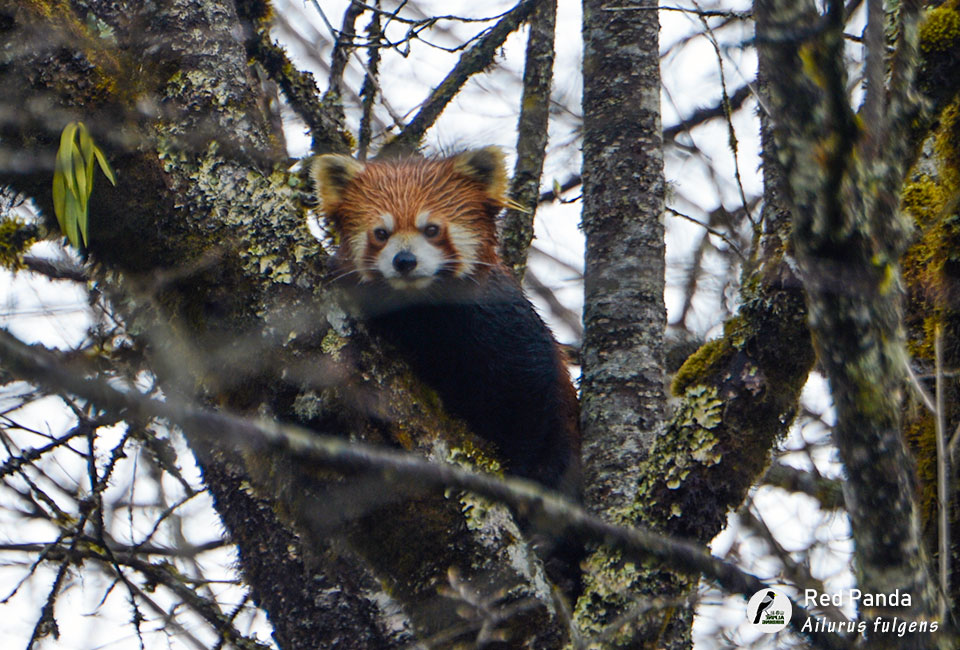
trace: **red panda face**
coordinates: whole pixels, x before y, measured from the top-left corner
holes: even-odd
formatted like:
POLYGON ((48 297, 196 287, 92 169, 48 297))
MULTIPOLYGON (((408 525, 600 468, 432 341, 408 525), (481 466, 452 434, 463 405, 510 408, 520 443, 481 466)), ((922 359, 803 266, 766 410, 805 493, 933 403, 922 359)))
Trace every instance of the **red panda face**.
POLYGON ((368 222, 366 230, 352 234, 357 240, 349 248, 354 254, 354 266, 361 271, 361 277, 368 280, 378 275, 396 288, 426 288, 437 276, 448 275, 459 276, 472 274, 477 263, 473 236, 462 232, 463 226, 450 219, 433 217, 427 208, 412 216, 405 214, 397 216, 390 212, 384 212, 368 222), (463 239, 460 246, 453 245, 453 238, 463 239))
POLYGON ((500 151, 491 148, 463 154, 447 159, 360 163, 344 156, 328 155, 318 157, 310 168, 325 214, 331 219, 340 236, 339 258, 363 281, 383 280, 398 290, 422 290, 443 277, 474 277, 497 264, 495 217, 505 202, 502 194, 507 180, 500 151))

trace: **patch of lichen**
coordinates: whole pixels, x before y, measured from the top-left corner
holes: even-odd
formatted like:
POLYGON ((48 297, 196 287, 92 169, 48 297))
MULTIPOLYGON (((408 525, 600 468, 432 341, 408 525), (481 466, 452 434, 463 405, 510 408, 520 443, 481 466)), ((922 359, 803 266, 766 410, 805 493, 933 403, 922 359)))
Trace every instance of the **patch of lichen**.
POLYGON ((712 379, 728 365, 730 358, 736 351, 727 336, 706 343, 687 359, 677 372, 671 385, 671 393, 676 396, 683 396, 687 389, 694 385, 707 383, 712 379))
POLYGON ((639 486, 635 514, 638 520, 664 531, 707 542, 721 529, 727 508, 738 506, 752 483, 769 462, 769 447, 785 433, 796 411, 797 399, 814 360, 802 295, 787 277, 770 276, 741 307, 740 315, 726 322, 723 338, 705 345, 685 363, 674 389, 682 388, 682 401, 665 431, 659 437, 639 475, 644 477, 639 486), (789 348, 783 348, 783 341, 790 341, 789 348))
POLYGON ((918 73, 918 85, 925 95, 933 100, 935 109, 939 104, 952 100, 958 88, 958 81, 956 71, 960 65, 960 14, 957 0, 950 0, 927 12, 925 19, 921 24, 919 32, 919 47, 921 58, 918 73))
MULTIPOLYGON (((620 552, 604 547, 590 555, 584 563, 584 592, 586 596, 578 600, 574 614, 582 632, 587 638, 600 636, 609 632, 608 626, 613 622, 613 616, 621 613, 629 607, 629 599, 635 597, 634 588, 642 588, 643 584, 640 580, 641 573, 633 562, 624 562, 620 552)), ((620 643, 630 640, 629 630, 616 630, 611 641, 615 648, 619 638, 620 643)))
MULTIPOLYGON (((904 320, 907 327, 908 349, 923 384, 932 395, 935 389, 932 377, 936 369, 935 345, 938 338, 942 344, 942 369, 946 375, 943 385, 945 410, 944 418, 948 431, 953 431, 959 418, 960 388, 952 375, 960 365, 960 102, 955 100, 941 112, 937 130, 926 144, 925 153, 904 185, 901 198, 904 212, 913 219, 917 227, 917 237, 902 259, 903 276, 907 289, 907 301, 904 320)), ((922 524, 931 542, 936 529, 937 507, 937 461, 935 421, 926 408, 915 399, 908 402, 903 417, 903 431, 916 463, 922 524)), ((938 27, 938 33, 960 28, 960 17, 945 18, 947 11, 956 14, 956 1, 942 6, 943 11, 935 10, 944 24, 938 27)))
POLYGON ((316 253, 316 247, 306 227, 306 216, 297 194, 290 186, 291 173, 281 169, 274 169, 265 174, 227 159, 220 153, 218 142, 211 142, 204 155, 197 158, 166 142, 159 153, 165 169, 178 172, 183 177, 186 192, 191 200, 186 204, 198 207, 189 217, 197 227, 197 245, 202 249, 212 245, 230 248, 230 258, 235 257, 247 277, 259 279, 262 284, 292 284, 305 259, 316 253), (211 236, 210 225, 219 223, 222 231, 219 236, 211 236), (273 235, 278 230, 294 233, 292 237, 280 238, 273 235))
POLYGON ((960 47, 960 14, 957 10, 957 4, 956 0, 952 0, 928 11, 924 20, 920 25, 919 36, 919 50, 925 55, 934 52, 942 52, 955 49, 960 47))
POLYGON ((241 19, 249 21, 253 23, 256 29, 264 29, 269 27, 274 15, 274 9, 270 0, 237 0, 236 5, 237 12, 241 19))
POLYGON ((926 528, 936 520, 937 506, 937 466, 936 435, 934 419, 926 410, 915 414, 905 422, 903 428, 904 436, 914 453, 916 465, 916 471, 920 487, 919 493, 921 510, 921 520, 926 528))
POLYGON ((38 231, 35 226, 26 224, 18 218, 14 217, 0 218, 0 267, 12 270, 22 269, 24 252, 38 239, 38 231))
POLYGON ((68 103, 77 106, 89 106, 109 101, 114 98, 121 83, 123 67, 115 44, 96 26, 101 25, 92 14, 88 17, 77 11, 68 0, 30 1, 18 3, 18 22, 24 33, 38 39, 41 32, 48 41, 67 44, 71 50, 63 48, 51 48, 46 55, 50 58, 45 62, 50 69, 65 72, 59 75, 50 75, 48 70, 42 78, 36 76, 35 81, 46 82, 53 81, 59 96, 68 103))
POLYGON ((941 162, 940 174, 943 182, 953 191, 952 195, 956 195, 957 188, 960 183, 960 100, 957 100, 943 110, 940 116, 940 123, 936 135, 934 149, 941 162))
POLYGON ((905 319, 908 329, 908 349, 915 358, 932 360, 934 337, 937 324, 949 330, 960 329, 960 193, 960 105, 955 102, 942 112, 939 128, 935 136, 932 161, 936 168, 929 173, 916 173, 904 186, 902 193, 902 208, 917 224, 918 236, 902 259, 903 276, 908 290, 908 302, 905 319))
POLYGON ((707 477, 710 470, 724 461, 731 446, 729 431, 723 424, 724 405, 715 386, 698 385, 687 390, 683 400, 669 425, 658 440, 657 447, 648 457, 640 473, 642 478, 638 487, 637 500, 620 515, 624 524, 640 523, 662 530, 681 524, 688 533, 702 525, 694 508, 687 508, 691 498, 696 499, 699 492, 698 487, 707 487, 707 477))
POLYGON ((450 462, 472 470, 502 476, 503 468, 500 462, 493 454, 489 444, 484 444, 484 441, 465 436, 462 440, 451 446, 449 458, 450 462))
POLYGON ((652 559, 639 562, 625 560, 619 550, 603 547, 589 556, 584 562, 584 596, 579 599, 575 608, 574 617, 584 638, 604 638, 603 648, 648 647, 660 647, 656 639, 637 639, 637 633, 640 629, 662 633, 667 625, 666 619, 662 625, 645 625, 642 619, 653 616, 670 619, 672 610, 669 603, 658 602, 657 597, 667 594, 684 593, 691 587, 690 580, 678 574, 664 571, 660 563, 652 559), (635 609, 638 595, 648 595, 651 608, 642 618, 623 617, 623 613, 635 609), (648 585, 659 585, 658 593, 650 593, 648 585), (619 628, 610 628, 618 619, 623 623, 619 628))

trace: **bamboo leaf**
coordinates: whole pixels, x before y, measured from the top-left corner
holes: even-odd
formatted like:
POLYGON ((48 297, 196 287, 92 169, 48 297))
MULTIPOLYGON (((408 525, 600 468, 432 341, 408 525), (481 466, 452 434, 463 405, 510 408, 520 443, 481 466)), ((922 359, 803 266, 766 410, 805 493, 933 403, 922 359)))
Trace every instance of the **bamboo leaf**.
POLYGON ((56 160, 56 169, 60 171, 63 177, 65 189, 76 193, 76 184, 73 172, 72 155, 73 144, 69 141, 58 150, 56 160))
POLYGON ((61 134, 60 143, 56 156, 53 184, 54 211, 62 232, 73 246, 79 248, 89 242, 89 199, 92 194, 94 181, 94 160, 111 183, 116 186, 116 175, 102 151, 96 145, 89 131, 83 122, 71 122, 65 126, 61 134))
POLYGON ((63 170, 61 168, 59 155, 56 168, 54 174, 52 191, 55 215, 62 233, 64 230, 65 209, 66 195, 66 183, 63 170))
POLYGON ((71 192, 67 192, 65 207, 64 234, 72 245, 77 248, 80 248, 79 236, 77 226, 79 220, 79 216, 81 211, 77 196, 71 192))
POLYGON ((115 174, 100 148, 94 145, 93 152, 97 160, 102 171, 112 185, 116 186, 116 179, 115 174))
POLYGON ((76 122, 71 122, 64 128, 61 134, 60 145, 59 144, 58 154, 69 151, 70 147, 69 145, 73 142, 76 131, 78 126, 76 122))
POLYGON ((89 241, 88 224, 89 205, 87 201, 81 201, 79 207, 76 224, 80 237, 80 241, 86 246, 89 241))
POLYGON ((71 155, 73 174, 75 180, 77 191, 76 193, 78 200, 85 203, 89 197, 91 189, 85 171, 85 167, 81 152, 74 141, 71 145, 71 155))
POLYGON ((94 174, 93 173, 94 160, 95 156, 93 151, 95 146, 93 140, 83 122, 79 122, 78 126, 79 144, 85 167, 86 177, 88 179, 89 187, 88 196, 92 191, 94 174))

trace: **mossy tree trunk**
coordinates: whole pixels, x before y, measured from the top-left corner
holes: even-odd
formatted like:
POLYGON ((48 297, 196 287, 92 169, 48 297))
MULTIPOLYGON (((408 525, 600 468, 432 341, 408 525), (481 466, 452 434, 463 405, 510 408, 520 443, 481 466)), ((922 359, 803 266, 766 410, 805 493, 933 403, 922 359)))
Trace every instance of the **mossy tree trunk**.
POLYGON ((920 65, 916 87, 928 103, 927 119, 920 122, 922 126, 934 125, 932 132, 916 128, 912 142, 917 151, 904 181, 901 197, 904 214, 913 221, 914 235, 902 262, 907 296, 904 318, 907 347, 917 384, 927 393, 923 395, 915 388, 907 392, 903 407, 903 431, 916 462, 921 532, 931 562, 930 569, 946 597, 940 606, 952 613, 960 601, 960 517, 957 510, 957 460, 955 431, 960 424, 960 387, 954 370, 960 365, 960 295, 956 292, 958 270, 955 261, 960 244, 956 225, 960 192, 960 114, 957 95, 959 82, 954 72, 960 61, 960 13, 957 2, 946 2, 926 13, 919 30, 920 65), (937 437, 948 443, 946 463, 941 462, 944 450, 938 450, 937 437), (949 534, 943 535, 943 522, 947 522, 949 534))
MULTIPOLYGON (((870 3, 865 33, 867 93, 857 116, 847 99, 846 72, 841 63, 845 17, 841 3, 829 3, 825 15, 812 3, 787 3, 758 1, 756 14, 762 66, 779 72, 768 77, 770 122, 774 125, 777 158, 784 170, 786 202, 795 218, 791 243, 805 290, 813 339, 824 371, 829 380, 837 414, 834 436, 846 474, 845 497, 855 543, 856 570, 859 586, 866 593, 891 593, 895 588, 912 594, 911 611, 867 607, 861 614, 869 621, 881 615, 944 620, 947 610, 937 594, 929 547, 922 544, 912 459, 904 441, 901 419, 904 391, 908 384, 900 263, 910 228, 900 210, 900 187, 924 131, 944 104, 930 93, 920 97, 933 62, 919 40, 922 17, 919 4, 905 2, 896 14, 897 28, 893 42, 884 42, 884 16, 879 3, 870 3)), ((938 643, 923 634, 909 641, 921 647, 938 643)), ((877 637, 877 643, 900 648, 905 640, 877 637)), ((939 93, 956 83, 944 78, 937 83, 939 93)))
MULTIPOLYGON (((818 20, 813 4, 758 2, 761 38, 760 87, 763 99, 764 223, 745 268, 740 314, 683 366, 672 388, 683 401, 670 422, 663 422, 663 190, 656 11, 618 11, 592 0, 584 2, 584 225, 588 240, 583 389, 587 504, 612 522, 644 526, 707 544, 768 464, 770 448, 789 425, 814 358, 807 317, 838 400, 838 441, 850 476, 851 508, 863 589, 912 589, 917 617, 934 613, 906 450, 899 435, 903 344, 897 278, 898 241, 903 241, 896 192, 873 194, 872 187, 898 188, 914 146, 933 120, 888 105, 902 141, 885 148, 872 141, 854 165, 851 155, 862 137, 842 97, 837 17, 801 33, 780 28, 818 20), (838 293, 823 270, 827 261, 861 291, 838 293), (791 256, 796 255, 807 295, 805 304, 791 256), (820 70, 817 84, 801 71, 820 70)), ((31 152, 30 165, 13 157, 0 160, 0 182, 36 200, 53 229, 50 182, 60 129, 70 120, 84 120, 118 169, 118 188, 100 182, 93 196, 88 255, 100 284, 125 316, 167 393, 244 414, 270 417, 321 432, 413 450, 433 459, 485 466, 485 446, 442 415, 433 395, 325 298, 324 254, 307 229, 301 180, 289 173, 282 138, 266 110, 269 100, 250 60, 274 77, 311 127, 316 150, 348 150, 339 110, 325 110, 310 77, 296 73, 266 36, 267 3, 220 0, 25 2, 0 0, 5 115, 0 134, 5 151, 31 152)), ((282 648, 395 648, 429 636, 441 644, 475 639, 481 628, 514 647, 561 648, 568 632, 539 566, 506 510, 467 495, 428 490, 398 492, 385 502, 378 475, 333 475, 296 461, 211 446, 186 430, 219 513, 240 553, 241 569, 282 648)), ((940 119, 935 176, 919 163, 907 188, 908 208, 925 233, 908 257, 910 350, 932 362, 934 338, 953 340, 958 330, 953 297, 958 135, 956 96, 956 2, 939 6, 936 26, 920 44, 919 86, 940 119)), ((591 575, 574 616, 584 636, 611 632, 606 626, 629 613, 635 595, 655 595, 668 607, 616 631, 611 647, 688 646, 696 577, 655 564, 628 563, 602 550, 587 562, 591 575)), ((524 0, 457 74, 485 66, 509 31, 531 14, 538 21, 531 75, 530 139, 517 196, 532 202, 543 149, 553 7, 524 0)), ((924 521, 931 527, 930 420, 913 410, 906 421, 920 461, 924 521)), ((895 100, 907 96, 917 17, 909 15, 901 44, 895 100)), ((438 96, 397 149, 415 146, 449 97, 438 96)), ((524 222, 511 249, 513 267, 522 272, 530 224, 524 222)), ((956 368, 957 348, 947 343, 943 366, 956 368)), ((948 431, 956 427, 957 414, 944 414, 948 431)))
MULTIPOLYGON (((35 199, 53 226, 50 182, 60 129, 70 120, 83 120, 116 166, 119 187, 97 186, 91 205, 89 258, 95 260, 98 280, 137 334, 166 392, 245 413, 272 417, 328 433, 414 449, 438 459, 460 458, 471 465, 483 457, 482 446, 440 413, 433 398, 409 399, 419 388, 402 364, 386 355, 323 299, 324 254, 309 231, 300 180, 289 172, 282 139, 265 111, 269 103, 248 54, 263 54, 268 4, 209 0, 152 2, 0 3, 4 41, 12 45, 0 74, 6 88, 5 107, 32 107, 2 125, 6 148, 36 152, 36 166, 4 166, 1 182, 35 199)), ((475 637, 481 623, 464 625, 455 599, 440 594, 457 568, 457 587, 499 608, 524 607, 494 630, 531 647, 558 647, 565 635, 541 568, 503 508, 443 491, 359 497, 379 482, 368 476, 337 477, 266 456, 241 456, 190 437, 217 510, 239 551, 244 577, 273 624, 275 641, 283 648, 392 648, 459 629, 458 639, 475 637), (327 517, 343 516, 347 507, 355 519, 336 529, 327 517)), ((317 147, 343 151, 344 136, 318 117, 317 147)), ((309 76, 280 83, 292 93, 311 89, 309 76)))

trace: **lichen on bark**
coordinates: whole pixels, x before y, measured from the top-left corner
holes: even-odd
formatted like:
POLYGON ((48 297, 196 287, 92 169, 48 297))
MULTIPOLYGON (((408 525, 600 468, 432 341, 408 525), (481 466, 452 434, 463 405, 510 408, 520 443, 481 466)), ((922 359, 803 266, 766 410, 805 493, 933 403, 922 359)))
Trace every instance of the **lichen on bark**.
MULTIPOLYGON (((55 47, 18 50, 0 71, 0 80, 17 94, 4 103, 57 105, 57 114, 73 119, 83 90, 82 113, 118 171, 119 188, 98 187, 91 205, 91 259, 96 260, 96 277, 146 348, 165 391, 238 412, 438 454, 457 447, 471 450, 458 459, 482 459, 479 442, 471 447, 460 427, 441 415, 436 399, 409 400, 419 385, 406 366, 359 330, 342 329, 343 315, 328 310, 323 301, 325 253, 306 228, 305 189, 288 169, 281 138, 263 111, 260 81, 253 75, 234 3, 209 0, 180 0, 170 3, 130 3, 120 12, 113 1, 90 0, 83 5, 113 30, 117 43, 97 43, 124 63, 109 70, 83 54, 84 43, 58 37, 80 17, 63 2, 51 13, 14 3, 2 4, 4 37, 71 48, 80 66, 58 66, 55 47), (131 96, 104 95, 98 88, 134 90, 131 96), (146 32, 153 47, 135 47, 146 32), (109 74, 115 85, 96 84, 96 79, 109 74)), ((394 648, 409 643, 414 633, 429 637, 455 624, 456 606, 435 596, 454 565, 465 583, 479 585, 485 598, 507 588, 511 601, 524 603, 522 614, 504 623, 505 630, 523 623, 522 636, 538 647, 559 647, 565 635, 538 563, 507 512, 493 508, 478 512, 476 502, 437 490, 384 504, 333 535, 311 496, 337 493, 346 479, 299 468, 291 475, 289 461, 245 455, 195 439, 187 433, 217 508, 239 552, 239 565, 257 603, 267 612, 281 648, 311 648, 335 642, 346 648, 394 648), (427 528, 434 533, 432 546, 413 544, 410 537, 427 528)), ((36 198, 43 212, 52 215, 49 182, 59 125, 23 121, 3 132, 5 142, 51 151, 48 166, 22 172, 7 170, 0 180, 36 198)))

